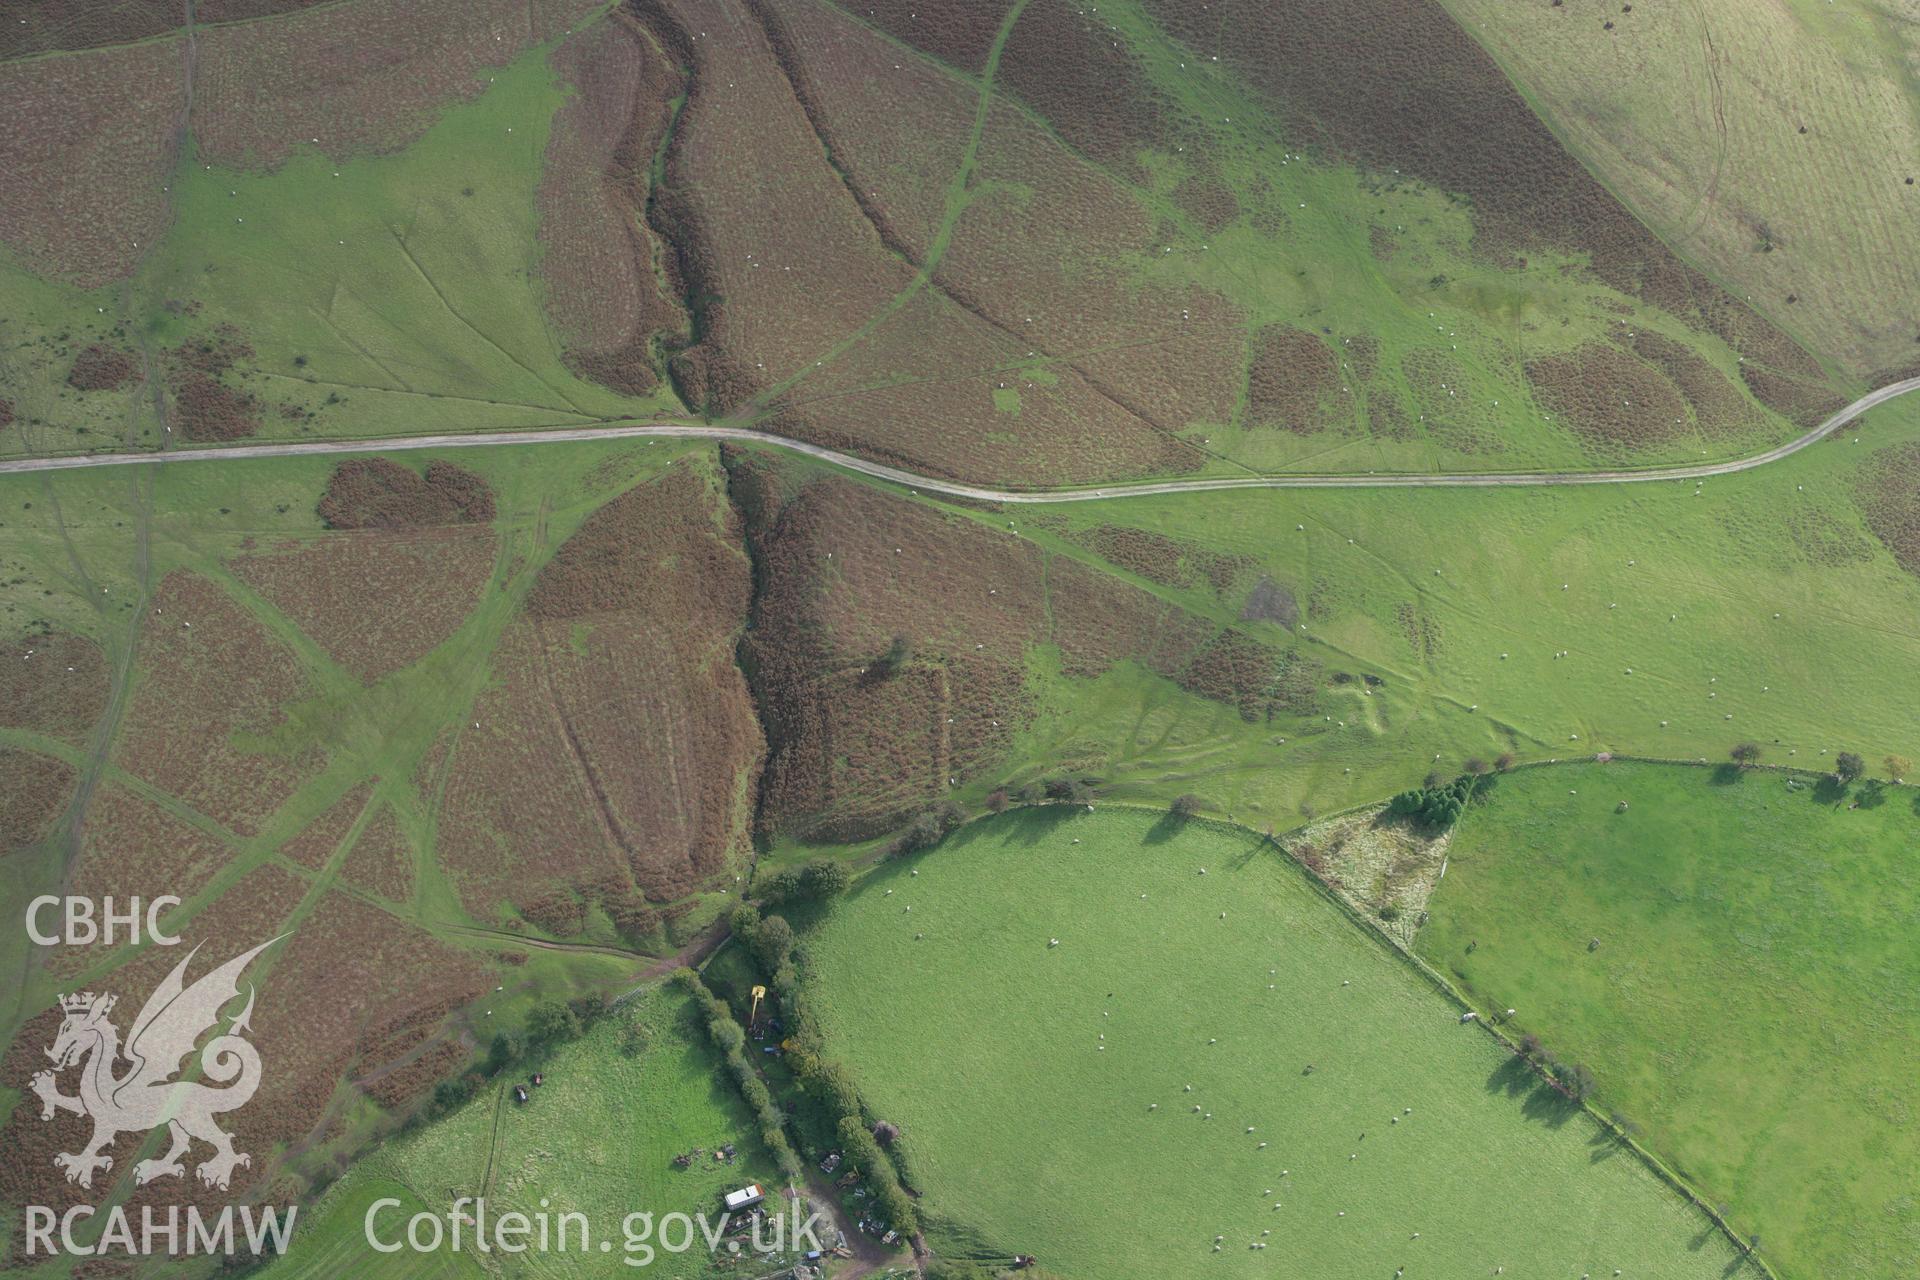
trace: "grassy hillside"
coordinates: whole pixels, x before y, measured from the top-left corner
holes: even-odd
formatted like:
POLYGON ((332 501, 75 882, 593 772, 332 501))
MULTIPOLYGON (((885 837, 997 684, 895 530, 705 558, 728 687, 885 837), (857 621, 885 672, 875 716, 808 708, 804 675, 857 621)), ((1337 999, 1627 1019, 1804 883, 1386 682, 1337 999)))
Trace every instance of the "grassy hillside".
POLYGON ((1920 141, 1920 93, 1911 74, 1916 40, 1910 16, 1883 0, 1700 1, 1687 5, 1638 5, 1629 13, 1604 0, 1568 0, 1564 5, 1511 5, 1492 0, 1442 0, 1498 58, 1569 146, 1665 239, 1824 354, 1861 376, 1910 365, 1920 355, 1911 300, 1920 284, 1915 215, 1920 199, 1912 158, 1920 141))
POLYGON ((437 112, 415 141, 391 154, 333 156, 303 144, 269 168, 189 153, 166 178, 171 217, 141 252, 128 283, 88 289, 48 282, 0 252, 0 296, 9 303, 0 326, 0 395, 13 409, 0 452, 35 453, 255 437, 384 435, 571 424, 679 408, 664 384, 646 395, 622 395, 579 376, 566 364, 567 339, 548 318, 540 186, 554 113, 570 99, 543 46, 486 75, 484 94, 437 112), (125 361, 125 376, 105 383, 73 378, 74 363, 91 347, 125 361))
POLYGON ((1912 788, 1838 787, 1802 775, 1618 764, 1527 770, 1501 778, 1461 822, 1418 949, 1490 1006, 1518 1008, 1517 1023, 1565 1058, 1587 1062, 1599 1077, 1599 1098, 1642 1124, 1646 1139, 1733 1211, 1786 1276, 1903 1277, 1920 1266, 1910 1174, 1920 1155, 1910 1118, 1919 1102, 1910 1065, 1920 1026, 1920 958, 1910 860, 1920 833, 1920 805, 1912 788))
POLYGON ((1911 532, 1911 455, 1920 413, 1895 403, 1852 432, 1773 466, 1708 482, 1544 490, 1225 493, 981 512, 865 492, 801 489, 762 554, 812 611, 794 633, 778 617, 759 620, 826 685, 850 680, 902 633, 916 645, 910 679, 862 684, 831 699, 828 719, 876 726, 829 740, 809 720, 793 730, 800 745, 839 741, 837 781, 775 804, 825 819, 786 823, 788 831, 846 838, 874 811, 905 817, 950 795, 974 805, 994 789, 1068 772, 1101 780, 1109 794, 1161 803, 1188 790, 1247 825, 1287 830, 1306 817, 1374 800, 1470 759, 1586 757, 1600 751, 1718 760, 1736 740, 1757 739, 1780 761, 1817 765, 1823 750, 1920 756, 1910 713, 1920 591, 1911 532), (954 690, 981 689, 951 725, 932 679, 944 671, 954 690), (1221 676, 1206 661, 1237 634, 1250 664, 1221 676), (949 603, 936 613, 919 605, 928 590, 949 603))
POLYGON ((1032 1252, 1067 1277, 1250 1275, 1302 1270, 1334 1280, 1394 1273, 1552 1275, 1716 1276, 1740 1268, 1724 1238, 1581 1113, 1544 1090, 1401 960, 1352 924, 1269 846, 1250 836, 1144 814, 1055 808, 1020 813, 972 827, 928 855, 880 870, 806 940, 831 1046, 853 1063, 870 1106, 911 1135, 936 1247, 958 1253, 1032 1252))

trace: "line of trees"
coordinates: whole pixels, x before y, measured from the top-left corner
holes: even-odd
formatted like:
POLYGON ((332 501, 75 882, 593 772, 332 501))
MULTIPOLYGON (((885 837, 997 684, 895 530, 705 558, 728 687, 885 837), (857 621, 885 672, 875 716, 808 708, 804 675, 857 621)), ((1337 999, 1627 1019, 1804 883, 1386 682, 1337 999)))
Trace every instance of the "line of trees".
POLYGON ((845 893, 850 884, 851 876, 845 864, 828 858, 816 858, 800 867, 787 867, 756 880, 753 891, 766 906, 829 902, 845 893))
POLYGON ((749 949, 777 1000, 783 1021, 788 1063, 805 1092, 829 1114, 847 1167, 863 1177, 881 1215, 893 1229, 911 1237, 918 1229, 918 1210, 902 1183, 901 1164, 906 1160, 906 1142, 897 1127, 882 1121, 871 1121, 845 1066, 826 1057, 824 1039, 798 967, 793 930, 781 915, 763 915, 750 904, 741 904, 729 917, 733 935, 749 949))
MULTIPOLYGON (((1836 754, 1831 776, 1843 786, 1848 786, 1865 776, 1867 768, 1864 758, 1856 752, 1842 751, 1836 754)), ((1751 768, 1762 759, 1762 748, 1756 743, 1748 741, 1735 745, 1729 753, 1731 760, 1742 769, 1751 768)), ((1902 783, 1912 770, 1912 763, 1908 758, 1897 755, 1887 755, 1882 764, 1888 780, 1896 784, 1902 783)))
POLYGON ((1528 1033, 1517 1042, 1520 1055, 1541 1071, 1554 1086, 1574 1101, 1583 1102, 1592 1095, 1597 1083, 1592 1071, 1583 1063, 1565 1063, 1544 1046, 1537 1035, 1528 1033))
POLYGON ((763 1143, 773 1155, 782 1173, 791 1180, 798 1180, 805 1172, 786 1131, 785 1117, 752 1062, 745 1054, 746 1034, 734 1018, 731 1009, 708 988, 697 972, 683 967, 674 976, 693 998, 703 1018, 710 1041, 722 1055, 743 1099, 755 1115, 763 1143))

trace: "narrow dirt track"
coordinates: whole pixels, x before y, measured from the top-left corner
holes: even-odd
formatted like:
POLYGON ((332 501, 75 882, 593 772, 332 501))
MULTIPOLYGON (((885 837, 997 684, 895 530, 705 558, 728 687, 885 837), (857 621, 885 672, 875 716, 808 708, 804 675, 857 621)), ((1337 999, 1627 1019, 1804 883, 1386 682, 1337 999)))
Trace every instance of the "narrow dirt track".
POLYGON ((676 420, 617 422, 589 427, 302 442, 288 442, 180 449, 159 453, 113 453, 0 461, 0 475, 117 466, 511 446, 628 439, 710 439, 778 448, 891 483, 933 493, 992 503, 1035 504, 1247 489, 1374 488, 1481 488, 1640 483, 1725 476, 1765 466, 1804 450, 1876 406, 1920 388, 1920 377, 1913 377, 1871 391, 1798 438, 1758 455, 1722 462, 1636 469, 1452 474, 1381 473, 1272 475, 1149 482, 1056 489, 998 489, 925 476, 845 453, 749 428, 676 420))

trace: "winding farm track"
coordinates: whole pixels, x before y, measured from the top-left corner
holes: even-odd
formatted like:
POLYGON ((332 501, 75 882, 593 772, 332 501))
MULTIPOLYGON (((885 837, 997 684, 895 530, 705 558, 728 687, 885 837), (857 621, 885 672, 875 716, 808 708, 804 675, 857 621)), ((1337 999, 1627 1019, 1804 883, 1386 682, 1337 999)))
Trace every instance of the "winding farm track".
POLYGON ((846 453, 750 428, 677 420, 655 420, 580 427, 304 442, 300 441, 179 449, 162 452, 123 452, 0 461, 0 474, 59 471, 109 466, 542 444, 629 439, 711 439, 783 449, 881 480, 919 490, 990 503, 1032 504, 1247 489, 1509 487, 1610 484, 1699 479, 1733 474, 1769 465, 1810 447, 1873 408, 1920 388, 1920 376, 1893 382, 1864 395, 1800 437, 1762 453, 1729 461, 1638 469, 1446 474, 1389 473, 1263 475, 1131 483, 1056 489, 998 489, 922 475, 846 453))

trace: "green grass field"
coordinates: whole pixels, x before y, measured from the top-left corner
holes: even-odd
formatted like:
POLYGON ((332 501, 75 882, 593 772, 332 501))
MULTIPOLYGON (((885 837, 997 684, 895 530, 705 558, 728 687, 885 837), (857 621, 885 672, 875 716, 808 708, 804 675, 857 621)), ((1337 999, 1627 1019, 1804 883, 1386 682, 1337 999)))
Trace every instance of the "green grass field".
POLYGON ((1912 1193, 1920 1151, 1913 1047, 1920 1042, 1920 903, 1914 894, 1912 856, 1920 837, 1920 806, 1913 788, 1855 788, 1848 796, 1784 774, 1615 763, 1522 771, 1502 778, 1461 821, 1418 950, 1490 1006, 1520 1010, 1516 1022, 1566 1059, 1585 1061, 1599 1077, 1599 1099, 1644 1126, 1646 1141, 1694 1179, 1710 1199, 1728 1202, 1740 1230, 1761 1234, 1764 1250, 1788 1277, 1905 1277, 1920 1271, 1920 1212, 1912 1193))
POLYGON ((1712 1277, 1740 1271, 1726 1239, 1581 1112, 1537 1089, 1511 1059, 1401 959, 1357 928, 1274 851, 1246 834, 1135 812, 1088 813, 1059 806, 977 823, 927 856, 885 866, 805 940, 832 1049, 852 1061, 871 1108, 910 1133, 936 1248, 957 1253, 1031 1252, 1064 1276, 1131 1277, 1308 1274, 1323 1278, 1458 1275, 1565 1276, 1712 1277))
POLYGON ((776 1172, 754 1138, 754 1126, 677 990, 657 989, 629 1001, 579 1041, 561 1047, 541 1064, 547 1078, 524 1107, 503 1096, 505 1079, 450 1116, 388 1143, 357 1165, 311 1209, 285 1258, 262 1273, 274 1280, 327 1280, 348 1273, 383 1280, 460 1280, 472 1276, 569 1276, 754 1274, 751 1262, 709 1264, 706 1249, 627 1263, 622 1222, 629 1213, 717 1213, 721 1195, 750 1182, 773 1185, 776 1172), (375 1219, 383 1243, 398 1238, 409 1215, 424 1208, 445 1218, 455 1195, 486 1195, 490 1214, 584 1212, 592 1225, 591 1250, 480 1257, 471 1252, 376 1254, 366 1243, 363 1222, 373 1201, 387 1195, 407 1202, 375 1219), (709 1151, 732 1142, 739 1151, 731 1165, 699 1159, 687 1171, 673 1168, 673 1157, 699 1146, 709 1151), (645 1048, 632 1057, 622 1049, 622 1026, 629 1022, 645 1027, 645 1048), (603 1237, 614 1243, 606 1254, 597 1247, 603 1237))

